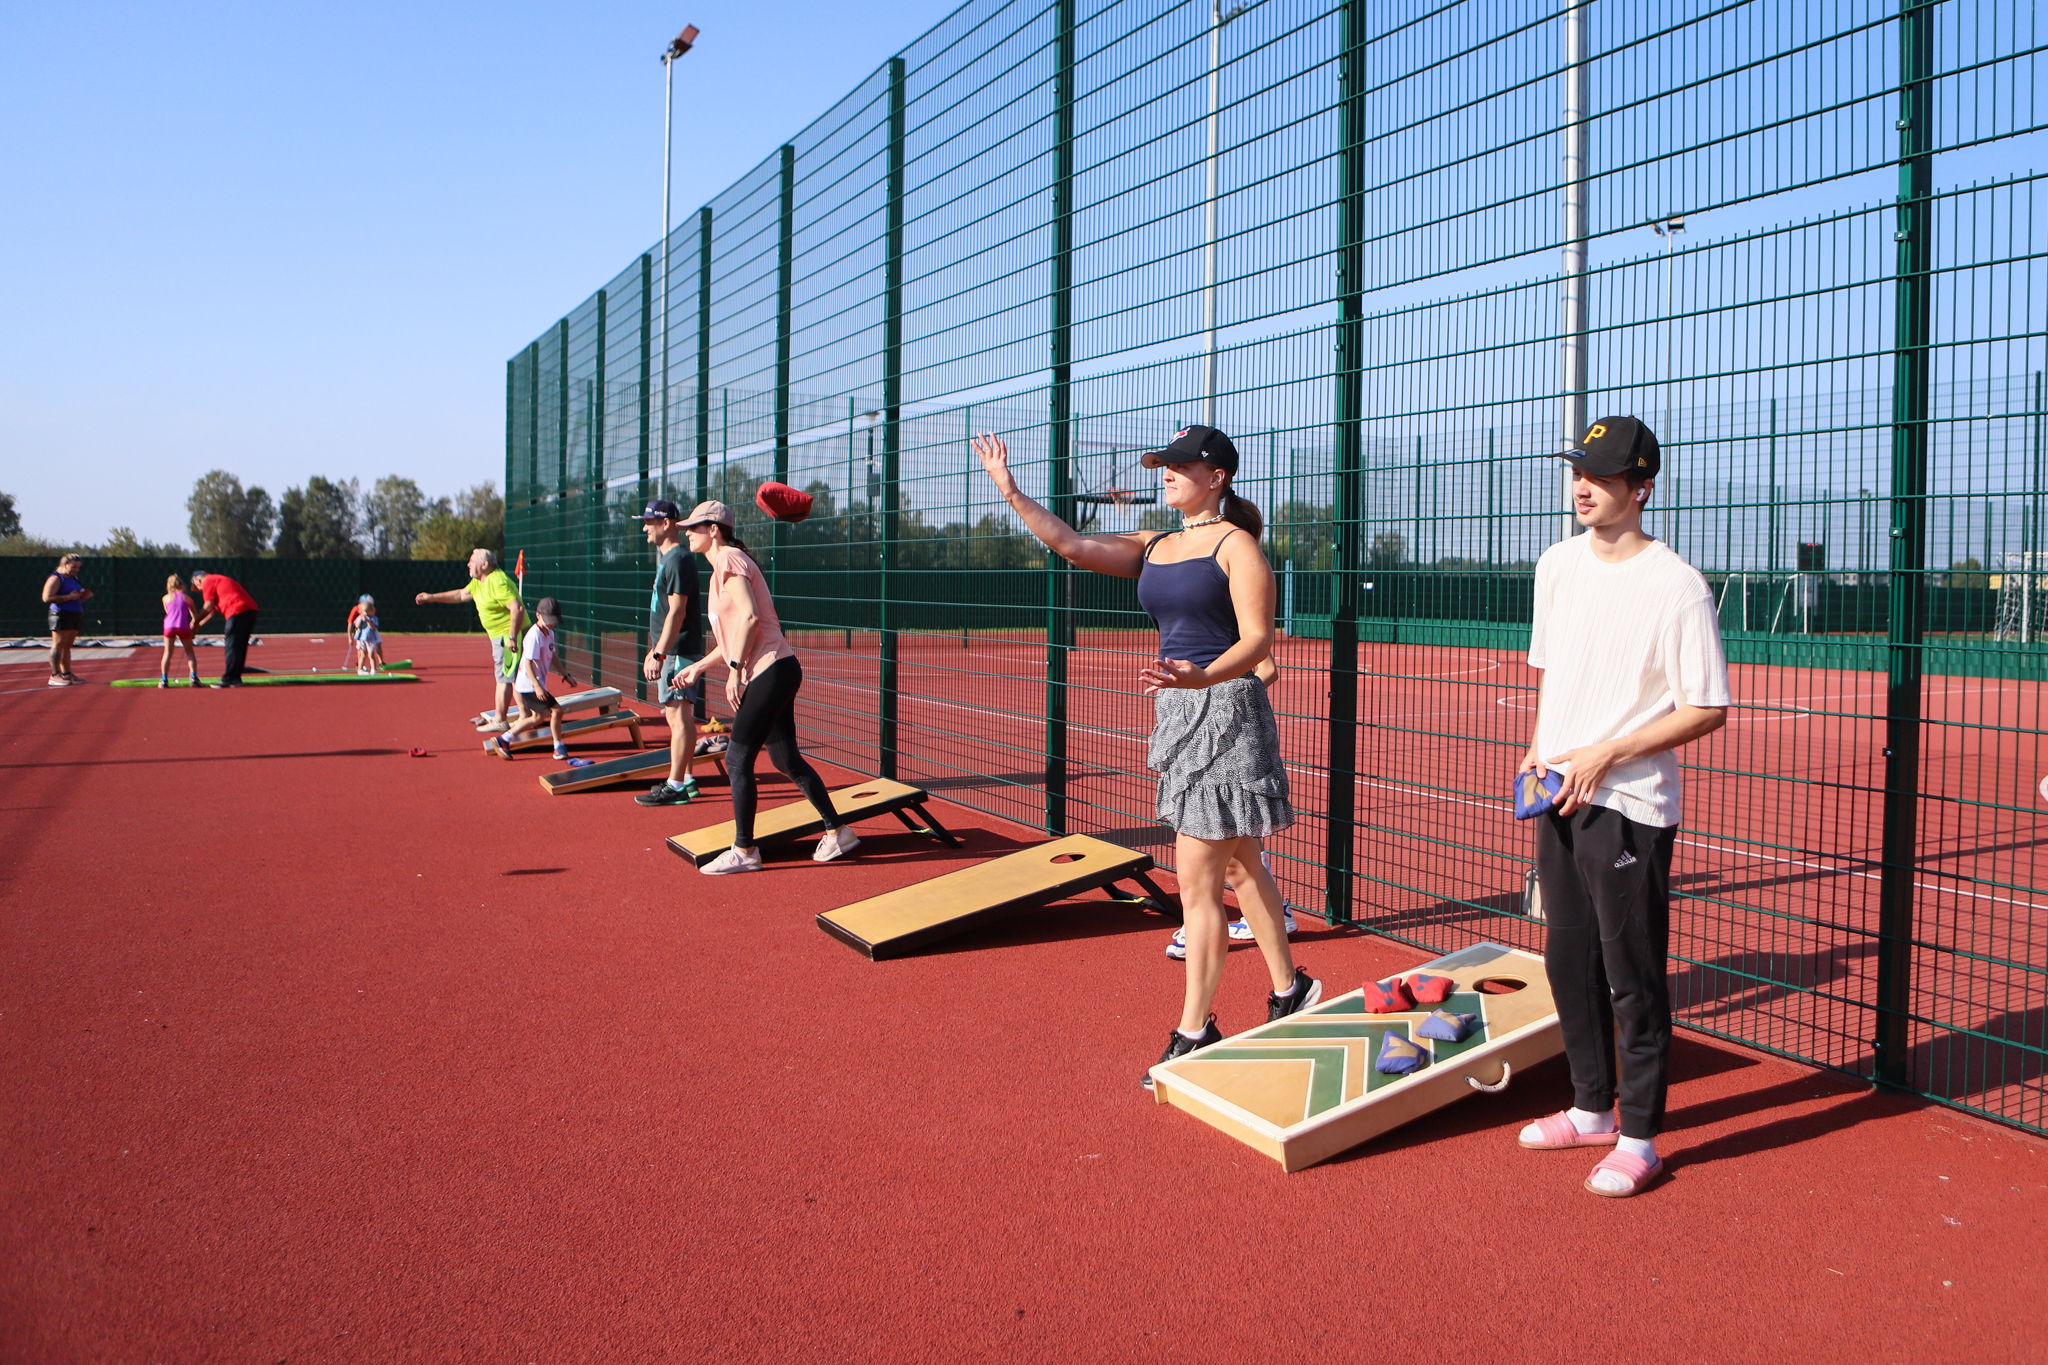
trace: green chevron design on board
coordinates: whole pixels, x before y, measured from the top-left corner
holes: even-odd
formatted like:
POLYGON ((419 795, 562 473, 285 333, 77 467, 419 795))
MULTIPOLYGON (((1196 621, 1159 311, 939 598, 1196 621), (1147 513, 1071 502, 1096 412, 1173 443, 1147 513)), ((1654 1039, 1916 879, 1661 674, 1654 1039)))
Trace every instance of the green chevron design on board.
POLYGON ((1309 1060, 1312 1068, 1306 1117, 1312 1117, 1342 1104, 1347 1053, 1344 1048, 1299 1047, 1295 1048, 1233 1047, 1225 1046, 1210 1049, 1192 1061, 1222 1060, 1247 1061, 1309 1060))

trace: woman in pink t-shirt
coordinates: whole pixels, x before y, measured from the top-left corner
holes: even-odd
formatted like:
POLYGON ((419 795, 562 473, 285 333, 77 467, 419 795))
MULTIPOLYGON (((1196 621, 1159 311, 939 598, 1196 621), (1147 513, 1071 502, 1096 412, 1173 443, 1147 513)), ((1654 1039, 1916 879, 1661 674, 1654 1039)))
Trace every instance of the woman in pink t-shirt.
POLYGON ((726 696, 734 712, 725 759, 734 809, 735 834, 731 848, 700 870, 713 876, 760 870, 761 856, 752 834, 757 801, 753 772, 755 756, 765 747, 775 767, 791 779, 823 818, 827 828, 812 857, 818 862, 830 861, 851 852, 860 842, 838 817, 825 784, 797 749, 794 704, 803 679, 800 663, 783 636, 765 578, 734 531, 736 520, 731 509, 719 501, 700 502, 683 523, 690 551, 705 557, 713 569, 708 592, 715 649, 677 674, 677 687, 690 687, 718 661, 727 666, 726 696))

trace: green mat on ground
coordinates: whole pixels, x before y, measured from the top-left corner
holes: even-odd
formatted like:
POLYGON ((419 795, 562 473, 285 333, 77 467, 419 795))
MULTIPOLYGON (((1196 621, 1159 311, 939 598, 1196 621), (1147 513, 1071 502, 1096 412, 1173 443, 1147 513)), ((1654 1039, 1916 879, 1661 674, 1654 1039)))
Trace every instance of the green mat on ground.
MULTIPOLYGON (((366 684, 409 682, 418 681, 418 675, 407 672, 389 672, 366 675, 342 672, 328 673, 295 673, 245 674, 243 681, 248 686, 291 684, 366 684)), ((154 688, 158 686, 158 679, 133 678, 114 680, 110 685, 117 688, 154 688)), ((172 688, 189 688, 194 685, 187 679, 173 677, 168 685, 172 688)), ((212 680, 207 680, 200 685, 208 685, 212 680)))

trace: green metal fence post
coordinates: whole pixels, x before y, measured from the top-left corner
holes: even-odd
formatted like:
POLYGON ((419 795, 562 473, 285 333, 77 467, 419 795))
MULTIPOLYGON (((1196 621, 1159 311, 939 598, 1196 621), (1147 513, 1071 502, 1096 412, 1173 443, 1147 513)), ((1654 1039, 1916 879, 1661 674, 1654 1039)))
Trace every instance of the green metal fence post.
POLYGON ((608 290, 600 289, 597 295, 597 323, 594 376, 589 393, 589 457, 586 471, 585 556, 582 575, 589 633, 588 644, 590 652, 589 674, 591 686, 603 686, 603 618, 598 602, 604 514, 606 499, 605 442, 608 305, 608 290))
MULTIPOLYGON (((1071 524, 1075 516, 1071 471, 1071 374, 1075 40, 1076 8, 1074 0, 1058 0, 1057 13, 1051 272, 1050 360, 1051 366, 1048 421, 1048 498, 1054 515, 1071 524)), ((1064 559, 1047 553, 1045 823, 1052 834, 1067 834, 1069 660, 1074 644, 1074 569, 1064 559)))
POLYGON ((527 386, 528 400, 528 471, 527 486, 529 500, 537 512, 541 484, 538 471, 539 449, 539 430, 540 346, 537 340, 528 346, 529 377, 527 386))
POLYGON ((707 205, 700 209, 699 219, 700 233, 698 275, 698 311, 696 419, 697 471, 695 500, 701 502, 709 498, 710 426, 708 404, 711 369, 711 328, 712 306, 711 284, 713 209, 707 205))
POLYGON ((557 475, 554 487, 554 535, 552 539, 552 552, 546 564, 548 581, 552 582, 558 576, 568 531, 570 396, 570 324, 565 316, 558 322, 557 427, 557 475))
POLYGON ((902 370, 902 302, 904 231, 906 104, 906 64, 900 56, 890 60, 889 139, 884 294, 883 395, 884 448, 882 485, 883 513, 881 542, 878 548, 879 699, 878 726, 878 766, 883 777, 893 780, 898 776, 899 641, 891 605, 891 574, 897 546, 901 436, 902 370))
MULTIPOLYGON (((785 143, 780 153, 780 215, 778 249, 774 476, 777 482, 787 482, 789 462, 791 344, 794 232, 795 146, 785 143)), ((779 585, 779 553, 788 540, 788 526, 778 520, 772 524, 769 575, 771 591, 779 585)))
POLYGON ((1327 733, 1328 766, 1325 919, 1332 924, 1352 921, 1357 757, 1360 473, 1363 396, 1363 240, 1365 224, 1367 74, 1364 47, 1368 24, 1366 0, 1345 0, 1339 77, 1342 102, 1337 280, 1339 311, 1337 327, 1331 585, 1332 612, 1327 733))
MULTIPOLYGON (((644 252, 640 258, 640 325, 638 338, 637 485, 636 508, 643 507, 650 497, 652 390, 652 254, 644 252)), ((650 647, 648 612, 635 612, 635 665, 632 671, 636 699, 646 701, 646 682, 638 665, 650 647)))
POLYGON ((1922 675, 1927 473, 1931 377, 1932 90, 1935 7, 1923 0, 1902 0, 1900 11, 1900 160, 1897 226, 1892 452, 1891 547, 1888 604, 1888 681, 1873 1078, 1882 1085, 1906 1088, 1912 1081, 1910 1047, 1913 982, 1922 675))

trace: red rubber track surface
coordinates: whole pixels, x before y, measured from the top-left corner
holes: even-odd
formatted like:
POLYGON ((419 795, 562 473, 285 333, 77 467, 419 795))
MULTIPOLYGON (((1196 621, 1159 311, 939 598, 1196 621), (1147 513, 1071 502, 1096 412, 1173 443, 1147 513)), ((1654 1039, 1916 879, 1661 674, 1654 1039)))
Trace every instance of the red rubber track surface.
MULTIPOLYGON (((814 913, 1034 841, 1033 832, 941 803, 969 846, 956 852, 875 821, 855 862, 818 866, 797 850, 754 877, 705 879, 661 847, 664 835, 729 817, 724 803, 646 812, 620 792, 548 798, 533 780, 549 759, 487 760, 463 720, 486 700, 487 656, 475 636, 390 641, 421 664, 419 685, 194 692, 42 689, 40 664, 0 663, 0 1199, 0 1361, 458 1361, 2039 1360, 2048 1350, 2041 1300, 2048 1145, 1692 1035, 1677 1039, 1665 1180, 1636 1200, 1602 1201, 1579 1190, 1594 1154, 1521 1152, 1515 1127, 1570 1100, 1561 1066, 1543 1067, 1332 1162, 1294 1176, 1138 1089, 1178 1010, 1182 973, 1162 956, 1167 921, 1087 900, 957 939, 924 956, 873 965, 814 928, 814 913)), ((1335 992, 1421 960, 1384 939, 1303 928, 1299 958, 1335 992)), ((1239 952, 1218 1001, 1226 1030, 1261 1020, 1262 970, 1239 952)), ((256 653, 265 668, 327 662, 325 645, 274 639, 256 653)), ((80 665, 95 680, 148 672, 140 657, 80 665)))

